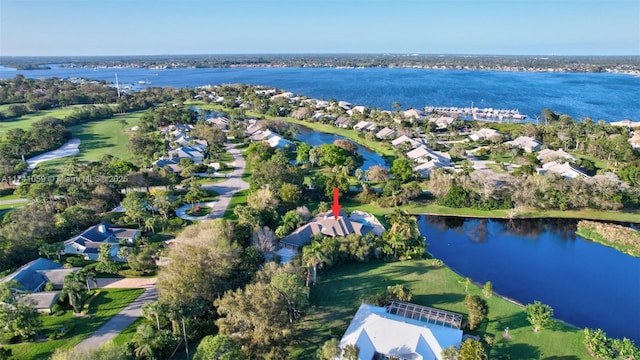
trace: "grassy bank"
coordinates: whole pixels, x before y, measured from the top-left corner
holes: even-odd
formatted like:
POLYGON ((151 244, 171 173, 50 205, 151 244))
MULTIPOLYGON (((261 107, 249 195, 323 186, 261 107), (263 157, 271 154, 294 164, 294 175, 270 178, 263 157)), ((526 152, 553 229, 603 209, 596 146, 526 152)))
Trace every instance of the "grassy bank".
POLYGON ((636 257, 640 257, 640 232, 636 230, 615 224, 611 224, 588 221, 579 221, 578 226, 577 235, 590 240, 615 249, 632 256, 636 257))
MULTIPOLYGON (((462 285, 458 283, 459 276, 446 267, 434 267, 429 260, 388 263, 376 262, 341 266, 318 275, 319 284, 312 288, 310 300, 312 305, 298 327, 298 336, 300 340, 292 349, 296 359, 310 359, 318 347, 332 336, 338 338, 342 336, 363 298, 385 290, 388 285, 404 284, 411 288, 414 303, 456 312, 468 315, 464 302, 465 293, 462 285)), ((512 359, 590 359, 583 346, 581 330, 570 327, 554 321, 550 329, 544 329, 538 333, 533 332, 522 307, 495 296, 487 300, 489 307, 489 317, 471 334, 496 336, 496 344, 489 349, 491 359, 507 355, 512 359), (511 340, 503 339, 502 334, 507 326, 511 340)), ((480 287, 471 285, 468 293, 482 295, 480 287)))
POLYGON ((91 301, 88 312, 85 316, 74 316, 70 310, 58 317, 42 314, 43 328, 41 335, 46 338, 52 333, 58 331, 62 328, 74 328, 71 332, 63 338, 56 340, 48 340, 41 342, 28 343, 11 345, 5 345, 4 347, 11 349, 15 360, 24 359, 47 359, 57 348, 66 349, 75 346, 83 340, 91 335, 101 326, 142 294, 143 289, 100 289, 98 296, 91 301))
MULTIPOLYGON (((420 201, 412 204, 398 207, 410 213, 418 215, 422 214, 427 215, 450 216, 481 218, 524 219, 550 218, 573 219, 581 220, 584 219, 623 222, 640 223, 640 211, 628 211, 624 212, 608 211, 602 211, 590 209, 574 210, 568 210, 564 211, 558 210, 516 209, 481 210, 472 208, 454 208, 438 205, 431 201, 420 201)), ((358 210, 369 212, 380 217, 393 212, 396 208, 392 207, 386 208, 382 208, 374 204, 362 204, 355 202, 345 201, 343 205, 345 209, 349 211, 358 210)))

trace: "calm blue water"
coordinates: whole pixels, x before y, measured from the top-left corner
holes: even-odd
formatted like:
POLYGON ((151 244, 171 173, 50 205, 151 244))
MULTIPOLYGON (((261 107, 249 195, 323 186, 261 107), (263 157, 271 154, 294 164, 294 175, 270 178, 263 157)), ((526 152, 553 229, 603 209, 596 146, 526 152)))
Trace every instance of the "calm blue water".
MULTIPOLYGON (((307 127, 299 126, 299 132, 295 137, 296 139, 307 143, 312 146, 317 146, 325 144, 332 144, 336 139, 350 140, 346 138, 338 135, 319 132, 317 132, 307 127)), ((389 168, 384 159, 375 152, 356 144, 358 148, 358 153, 363 156, 364 160, 363 164, 360 168, 366 171, 372 166, 377 165, 387 168, 389 168)))
POLYGON ((640 344, 640 259, 629 256, 615 250, 583 239, 575 235, 575 221, 548 220, 504 221, 421 216, 419 220, 420 230, 427 239, 429 252, 456 271, 480 283, 491 281, 495 291, 525 304, 538 300, 554 307, 555 317, 580 327, 602 328, 608 335, 620 338, 625 336, 640 344))
MULTIPOLYGON (((323 68, 256 68, 152 70, 138 69, 67 69, 54 67, 50 70, 21 71, 25 76, 33 78, 58 77, 83 77, 114 82, 116 71, 121 84, 135 84, 139 81, 150 81, 152 86, 194 87, 207 84, 242 83, 272 86, 308 96, 327 100, 333 98, 357 104, 389 109, 394 101, 400 102, 403 107, 446 106, 468 107, 473 101, 476 106, 483 107, 518 109, 522 113, 534 118, 542 108, 548 107, 559 113, 565 113, 577 118, 589 116, 596 120, 616 121, 626 118, 640 120, 640 78, 622 74, 550 73, 406 69, 345 69, 323 68)), ((0 78, 14 77, 18 72, 14 70, 0 67, 0 78)))

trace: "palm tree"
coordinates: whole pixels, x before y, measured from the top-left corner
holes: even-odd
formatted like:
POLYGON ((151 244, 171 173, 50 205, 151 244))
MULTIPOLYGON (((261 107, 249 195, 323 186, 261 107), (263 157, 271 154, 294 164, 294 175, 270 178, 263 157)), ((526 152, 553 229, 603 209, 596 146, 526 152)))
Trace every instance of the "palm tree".
POLYGON ((78 278, 83 281, 85 282, 87 290, 91 290, 90 283, 90 279, 97 287, 97 282, 96 275, 95 271, 85 268, 77 272, 78 278))
POLYGON ((160 328, 160 323, 159 319, 161 314, 164 310, 164 308, 160 302, 154 301, 143 305, 142 310, 143 316, 148 320, 152 322, 154 318, 159 332, 160 328))
POLYGON ((78 310, 79 302, 81 301, 85 288, 84 279, 77 273, 70 273, 65 277, 61 295, 64 298, 69 298, 69 303, 72 307, 74 312, 79 312, 78 310))
MULTIPOLYGON (((308 245, 303 248, 303 252, 302 259, 305 266, 312 268, 313 274, 313 285, 316 285, 317 277, 317 267, 320 263, 330 261, 322 246, 320 242, 315 241, 308 245)), ((307 275, 306 285, 309 286, 309 280, 307 275)))

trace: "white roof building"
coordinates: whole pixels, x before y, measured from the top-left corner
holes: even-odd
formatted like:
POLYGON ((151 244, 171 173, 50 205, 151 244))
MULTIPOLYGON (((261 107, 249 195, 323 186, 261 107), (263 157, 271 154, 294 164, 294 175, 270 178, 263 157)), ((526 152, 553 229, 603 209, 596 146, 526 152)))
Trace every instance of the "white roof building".
POLYGON ((541 148, 541 143, 537 140, 531 137, 525 136, 521 136, 511 141, 505 143, 511 146, 515 148, 515 147, 523 149, 527 152, 537 151, 541 148))
POLYGON ((371 131, 375 130, 376 126, 376 124, 370 122, 364 121, 359 121, 354 127, 355 130, 360 131, 371 131))
POLYGON ((576 161, 576 158, 562 149, 557 150, 543 149, 538 153, 537 159, 544 163, 550 162, 559 159, 564 159, 572 161, 576 161))
POLYGON ((434 151, 424 146, 420 146, 415 149, 410 151, 406 154, 409 158, 419 163, 426 163, 430 161, 434 161, 444 166, 448 166, 451 162, 451 158, 449 154, 437 151, 434 151))
POLYGON ((537 170, 539 174, 544 174, 548 172, 553 172, 559 174, 565 178, 573 179, 579 177, 589 177, 589 175, 567 163, 560 163, 553 161, 543 164, 542 168, 537 170))
POLYGON ((392 146, 397 147, 405 143, 410 143, 413 148, 414 148, 420 145, 420 142, 405 135, 402 135, 391 142, 392 146))
POLYGON ((407 118, 413 118, 417 120, 422 118, 423 114, 422 111, 413 108, 403 112, 404 117, 407 118))
POLYGON ((366 304, 362 304, 355 315, 341 340, 339 345, 342 349, 348 345, 356 345, 359 349, 359 360, 372 360, 376 355, 391 358, 425 360, 442 360, 441 353, 443 349, 452 346, 460 346, 463 333, 459 328, 458 319, 461 323, 462 316, 457 314, 406 303, 393 302, 385 308, 366 304), (452 323, 435 324, 429 317, 442 316, 453 319, 452 323))
POLYGON ((625 120, 615 122, 611 122, 610 125, 613 126, 627 127, 631 128, 640 127, 640 122, 633 122, 632 120, 628 119, 623 119, 625 120))
POLYGON ((497 135, 500 133, 494 129, 484 128, 472 133, 469 137, 472 141, 477 141, 489 139, 493 136, 497 135))
POLYGON ((396 131, 390 128, 386 127, 376 133, 376 137, 380 139, 385 139, 389 138, 394 135, 395 135, 396 131))
POLYGON ((435 118, 430 118, 429 121, 432 122, 436 123, 436 124, 439 129, 443 129, 446 128, 454 122, 456 120, 452 117, 442 116, 435 118))

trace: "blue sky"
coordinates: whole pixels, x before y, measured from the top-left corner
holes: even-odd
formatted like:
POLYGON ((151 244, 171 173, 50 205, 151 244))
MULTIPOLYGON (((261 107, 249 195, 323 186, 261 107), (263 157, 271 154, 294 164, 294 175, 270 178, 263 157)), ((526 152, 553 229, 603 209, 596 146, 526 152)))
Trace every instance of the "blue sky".
POLYGON ((605 55, 640 55, 640 0, 612 1, 570 0, 432 1, 299 0, 295 1, 195 0, 170 1, 160 0, 88 0, 64 1, 0 0, 0 55, 129 55, 184 54, 301 53, 395 53, 474 54, 605 55))

